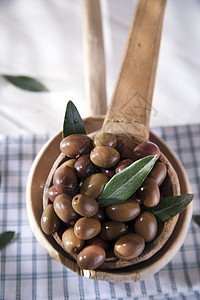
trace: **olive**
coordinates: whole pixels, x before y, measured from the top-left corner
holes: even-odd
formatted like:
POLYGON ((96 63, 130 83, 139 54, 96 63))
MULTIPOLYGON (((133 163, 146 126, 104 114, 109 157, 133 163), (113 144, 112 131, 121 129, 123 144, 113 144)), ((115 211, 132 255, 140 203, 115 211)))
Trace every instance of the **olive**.
POLYGON ((104 240, 108 241, 111 240, 115 240, 119 238, 121 236, 125 234, 126 234, 128 228, 125 224, 121 222, 111 221, 103 221, 101 225, 101 231, 99 236, 104 240))
POLYGON ((115 148, 117 144, 117 139, 115 135, 111 133, 105 132, 99 132, 93 139, 93 144, 95 147, 102 146, 109 146, 115 148))
POLYGON ((78 266, 82 269, 86 269, 91 270, 95 269, 101 266, 105 260, 106 256, 105 250, 101 247, 97 245, 91 245, 82 249, 80 253, 78 254, 77 258, 77 262, 78 266))
POLYGON ((134 226, 135 230, 135 232, 144 238, 145 242, 151 242, 155 237, 157 233, 157 221, 155 217, 151 212, 145 211, 140 214, 140 215, 137 219, 134 226))
POLYGON ((123 260, 131 260, 139 256, 143 251, 145 247, 145 242, 143 237, 137 234, 133 233, 134 234, 128 234, 121 237, 117 240, 114 246, 114 252, 117 257, 123 260))
POLYGON ((105 211, 103 207, 98 207, 98 211, 97 212, 93 217, 100 221, 100 222, 104 219, 105 215, 105 211))
POLYGON ((105 175, 101 173, 96 173, 86 178, 83 182, 81 186, 80 191, 83 194, 85 194, 94 198, 97 199, 100 194, 105 186, 109 179, 108 176, 105 175))
POLYGON ((86 217, 90 217, 94 216, 97 212, 98 210, 98 206, 97 201, 93 198, 89 196, 82 194, 78 194, 73 198, 72 202, 72 206, 75 211, 80 215, 86 217))
POLYGON ((54 209, 57 215, 63 222, 68 223, 73 220, 76 220, 78 217, 77 213, 76 213, 72 207, 72 201, 71 196, 70 196, 66 194, 59 194, 55 199, 53 203, 54 209))
POLYGON ((48 198, 53 202, 54 201, 56 196, 59 195, 59 194, 55 186, 51 186, 48 191, 48 198))
POLYGON ((156 144, 149 141, 141 143, 135 147, 133 151, 135 161, 146 156, 152 155, 156 155, 156 159, 157 161, 160 155, 160 150, 158 146, 156 144))
POLYGON ((41 217, 41 227, 44 232, 49 235, 57 231, 59 227, 60 223, 60 219, 58 217, 55 212, 52 204, 49 204, 44 210, 41 217))
POLYGON ((135 218, 139 215, 140 211, 140 207, 138 203, 134 200, 132 199, 128 199, 122 203, 115 205, 113 205, 106 207, 105 211, 107 216, 112 220, 122 222, 126 222, 131 220, 135 218))
POLYGON ((68 166, 70 166, 68 167, 74 168, 74 165, 76 161, 76 159, 69 159, 63 163, 62 166, 65 166, 63 165, 68 166))
POLYGON ((77 185, 77 177, 74 171, 71 167, 65 165, 61 165, 61 166, 57 168, 54 174, 53 179, 53 184, 56 188, 59 194, 61 193, 70 192, 74 191, 76 189, 77 185))
POLYGON ((127 159, 120 161, 117 165, 115 171, 115 173, 117 173, 121 171, 127 167, 134 162, 133 161, 132 159, 127 159))
POLYGON ((120 136, 118 137, 117 138, 117 143, 116 150, 120 153, 121 159, 126 159, 128 158, 133 159, 134 155, 133 154, 133 149, 135 148, 136 144, 129 138, 124 137, 120 136))
POLYGON ((61 141, 60 145, 60 149, 62 153, 71 158, 76 158, 82 155, 89 153, 92 148, 92 141, 87 135, 81 134, 73 134, 66 137, 61 141))
POLYGON ((161 185, 166 177, 167 173, 167 169, 166 165, 160 162, 156 162, 156 163, 153 168, 151 172, 150 171, 149 176, 153 178, 155 180, 159 187, 161 185))
POLYGON ((72 228, 68 228, 62 235, 62 240, 64 248, 67 252, 72 253, 77 253, 83 248, 84 244, 84 240, 79 239, 74 233, 74 229, 72 228))
POLYGON ((140 187, 137 191, 138 198, 140 199, 145 206, 149 207, 153 207, 157 205, 159 203, 160 199, 160 191, 158 186, 156 182, 153 178, 149 177, 147 177, 144 181, 140 187))
POLYGON ((120 155, 118 151, 115 149, 111 147, 105 146, 100 146, 96 147, 91 151, 90 156, 91 161, 96 165, 102 168, 110 168, 114 166, 119 160, 120 159, 120 155))
POLYGON ((109 248, 109 244, 108 241, 102 240, 100 237, 96 236, 95 237, 86 241, 85 245, 97 245, 101 247, 105 250, 107 250, 109 248))
POLYGON ((77 237, 81 239, 87 240, 92 238, 96 236, 100 231, 101 229, 101 224, 97 219, 93 218, 82 217, 75 223, 74 228, 74 232, 77 237))
POLYGON ((79 157, 75 163, 74 165, 74 169, 75 169, 77 174, 79 178, 83 179, 95 173, 96 171, 96 167, 91 161, 89 155, 84 155, 80 157, 79 157))
POLYGON ((114 168, 107 169, 103 168, 101 168, 101 173, 105 174, 106 175, 110 178, 113 177, 115 173, 114 168))

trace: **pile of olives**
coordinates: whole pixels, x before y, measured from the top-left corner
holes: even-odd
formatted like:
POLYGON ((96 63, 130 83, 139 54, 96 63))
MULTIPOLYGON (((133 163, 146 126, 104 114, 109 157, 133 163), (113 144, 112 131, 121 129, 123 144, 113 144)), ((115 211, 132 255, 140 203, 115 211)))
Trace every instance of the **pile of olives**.
POLYGON ((144 206, 152 207, 158 204, 160 200, 160 186, 166 177, 167 171, 166 165, 159 161, 160 150, 157 145, 151 142, 144 142, 137 145, 130 139, 123 136, 119 136, 106 132, 100 132, 92 140, 89 136, 82 134, 76 134, 65 137, 60 144, 61 152, 66 156, 66 160, 57 168, 53 176, 53 182, 48 192, 49 204, 42 213, 41 222, 41 227, 44 232, 49 235, 55 233, 62 227, 61 239, 66 252, 76 256, 78 266, 83 269, 95 269, 101 266, 104 262, 110 250, 116 258, 122 260, 131 260, 139 256, 143 251, 146 244, 154 240, 157 234, 158 228, 157 221, 153 214, 142 209, 144 206), (98 206, 97 200, 102 191, 112 176, 121 171, 135 161, 149 155, 156 155, 156 162, 152 170, 137 191, 128 199, 122 203, 103 208, 98 206))

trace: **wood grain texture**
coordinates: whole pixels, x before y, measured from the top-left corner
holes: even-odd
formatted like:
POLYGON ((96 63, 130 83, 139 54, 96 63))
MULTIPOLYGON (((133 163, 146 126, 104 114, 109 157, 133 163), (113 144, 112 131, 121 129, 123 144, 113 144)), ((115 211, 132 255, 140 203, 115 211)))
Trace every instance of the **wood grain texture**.
POLYGON ((149 139, 149 123, 155 78, 159 49, 165 4, 166 0, 140 0, 137 4, 126 47, 120 71, 112 99, 111 103, 108 110, 103 127, 105 131, 129 133, 135 136, 139 136, 145 139, 149 139))
POLYGON ((84 48, 85 70, 85 74, 86 90, 88 110, 88 115, 91 116, 105 114, 107 106, 106 88, 105 73, 105 62, 104 47, 102 27, 101 14, 101 9, 100 5, 99 0, 84 0, 84 23, 83 32, 84 48))

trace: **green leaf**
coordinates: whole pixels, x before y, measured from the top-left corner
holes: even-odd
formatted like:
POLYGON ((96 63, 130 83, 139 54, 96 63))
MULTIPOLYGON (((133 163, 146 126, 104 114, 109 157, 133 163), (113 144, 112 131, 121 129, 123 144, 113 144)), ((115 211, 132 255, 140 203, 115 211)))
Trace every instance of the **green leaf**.
POLYGON ((154 214, 154 216, 158 218, 163 222, 165 222, 183 211, 189 204, 192 200, 193 200, 194 196, 193 194, 184 194, 186 195, 174 196, 176 197, 161 198, 159 204, 154 207, 143 207, 143 210, 145 210, 149 211, 154 214))
POLYGON ((19 88, 29 91, 37 92, 41 92, 48 91, 48 89, 41 83, 37 80, 33 78, 25 76, 18 76, 4 75, 0 75, 6 80, 19 88))
POLYGON ((4 232, 0 234, 0 250, 1 250, 13 239, 15 232, 11 231, 6 231, 8 232, 4 232))
POLYGON ((112 205, 121 203, 128 199, 139 187, 147 176, 153 167, 155 163, 155 156, 151 155, 138 160, 133 163, 129 166, 112 177, 106 185, 103 190, 98 199, 99 206, 107 207, 112 205))
POLYGON ((82 119, 76 107, 71 100, 67 104, 64 120, 63 127, 63 138, 67 137, 68 135, 75 134, 86 134, 86 132, 84 124, 82 119))
POLYGON ((200 215, 193 215, 193 219, 197 225, 198 224, 200 227, 200 215))

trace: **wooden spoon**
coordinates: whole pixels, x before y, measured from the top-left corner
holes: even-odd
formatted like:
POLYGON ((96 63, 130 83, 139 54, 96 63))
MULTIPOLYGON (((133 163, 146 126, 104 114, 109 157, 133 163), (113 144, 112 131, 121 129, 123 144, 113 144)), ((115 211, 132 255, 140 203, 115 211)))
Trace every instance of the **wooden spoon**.
MULTIPOLYGON (((102 128, 103 131, 111 132, 117 134, 123 134, 127 135, 135 141, 140 142, 149 138, 149 122, 152 98, 159 48, 162 24, 165 5, 165 1, 161 0, 155 0, 153 5, 148 1, 142 0, 138 2, 130 31, 121 69, 111 103, 105 118, 102 128)), ((178 216, 159 226, 159 236, 151 243, 147 245, 142 255, 130 261, 122 261, 112 257, 103 264, 102 268, 107 269, 112 269, 126 267, 143 261, 148 259, 158 251, 166 243, 174 229, 178 216)), ((160 159, 167 167, 168 171, 168 175, 165 181, 162 192, 166 196, 174 196, 180 194, 180 189, 177 175, 172 166, 165 156, 161 154, 160 159)), ((64 155, 61 154, 55 162, 47 180, 44 191, 44 209, 48 203, 47 191, 52 182, 52 177, 56 169, 64 160, 64 155)), ((63 247, 61 236, 62 232, 54 233, 54 239, 63 247)))

